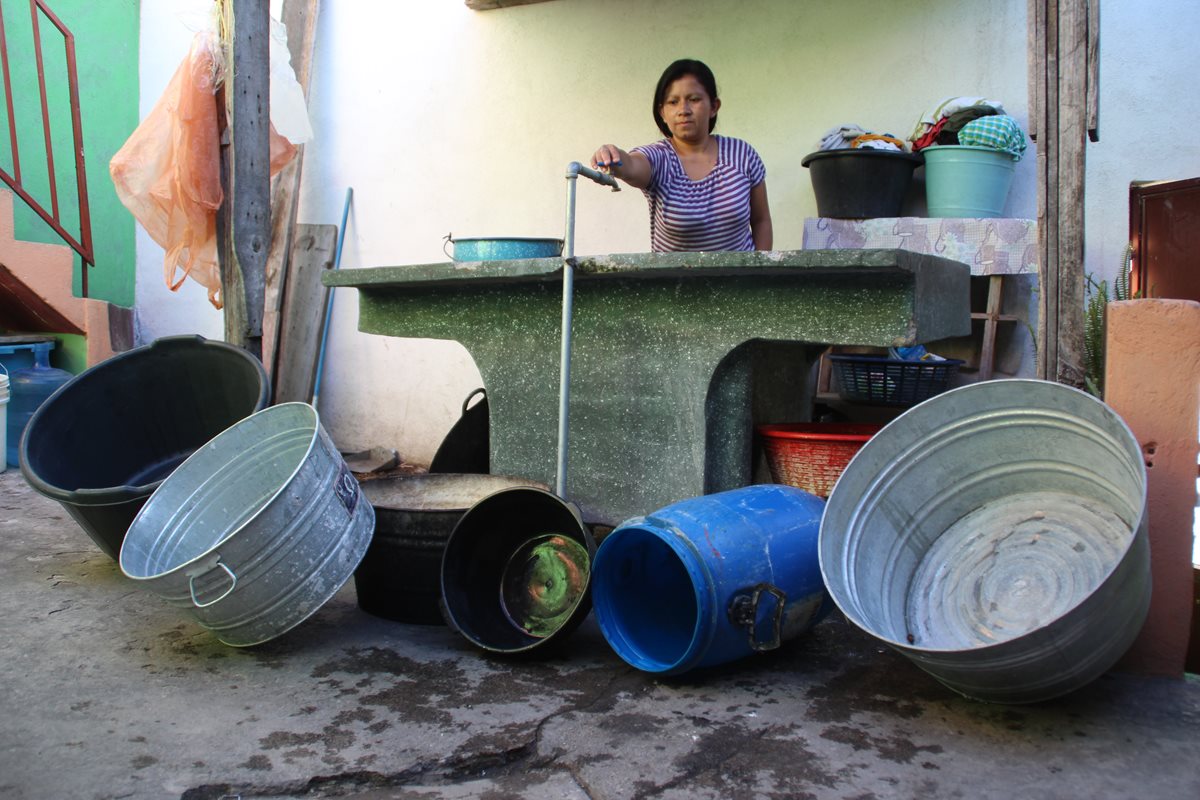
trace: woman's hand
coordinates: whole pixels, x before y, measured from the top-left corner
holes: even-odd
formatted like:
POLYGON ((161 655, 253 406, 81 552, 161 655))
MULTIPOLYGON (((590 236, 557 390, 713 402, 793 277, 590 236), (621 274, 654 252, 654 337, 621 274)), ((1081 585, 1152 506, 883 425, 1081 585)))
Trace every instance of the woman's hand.
POLYGON ((599 147, 593 155, 591 163, 592 167, 603 172, 616 175, 619 169, 628 158, 628 154, 615 145, 606 144, 599 147))
POLYGON ((592 156, 591 167, 620 179, 634 188, 643 189, 649 186, 652 171, 648 160, 643 154, 636 152, 627 152, 612 144, 600 145, 592 156))

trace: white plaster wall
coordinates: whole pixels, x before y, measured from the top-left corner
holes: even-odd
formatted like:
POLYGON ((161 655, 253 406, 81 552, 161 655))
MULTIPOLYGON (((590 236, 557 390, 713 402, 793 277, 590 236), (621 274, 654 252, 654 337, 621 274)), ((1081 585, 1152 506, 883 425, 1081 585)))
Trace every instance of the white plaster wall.
POLYGON ((1200 118, 1200 93, 1195 86, 1200 67, 1200 4, 1192 0, 1142 0, 1136 4, 1119 0, 1101 0, 1101 60, 1099 118, 1099 141, 1086 146, 1085 224, 1085 270, 1111 281, 1118 273, 1129 232, 1129 185, 1133 181, 1172 180, 1200 177, 1200 140, 1195 127, 1200 118))
MULTIPOLYGON (((979 94, 1000 100, 1022 124, 1028 126, 1025 0, 966 5, 956 0, 919 0, 900 6, 852 9, 844 4, 764 0, 566 0, 473 13, 459 0, 407 0, 403 3, 325 2, 321 7, 310 107, 316 138, 306 149, 300 221, 338 223, 347 186, 355 191, 342 262, 344 268, 442 261, 442 236, 562 235, 565 167, 607 140, 628 147, 658 138, 649 113, 652 88, 663 67, 676 57, 699 57, 715 69, 724 105, 718 131, 750 140, 765 158, 777 248, 800 248, 802 220, 815 214, 815 201, 802 159, 828 127, 847 122, 904 136, 927 107, 946 95, 979 94)), ((1189 0, 1101 1, 1101 141, 1088 147, 1086 268, 1103 276, 1114 275, 1126 235, 1129 180, 1190 177, 1200 172, 1200 147, 1190 129, 1200 98, 1188 83, 1197 72, 1200 5, 1189 0)), ((479 377, 465 351, 455 343, 402 340, 357 332, 357 292, 338 290, 321 402, 324 423, 343 450, 385 444, 414 461, 427 461, 479 377)), ((647 250, 647 212, 640 192, 613 193, 584 182, 580 185, 576 245, 580 254, 647 250)), ((191 329, 219 337, 221 320, 195 285, 170 295, 162 286, 160 249, 139 239, 138 310, 143 338, 191 329)), ((205 16, 209 0, 142 3, 142 108, 148 111, 185 51, 191 34, 180 11, 205 16)), ((1033 147, 1018 167, 1006 214, 1023 218, 1037 215, 1033 147)))
MULTIPOLYGON (((660 137, 649 113, 654 85, 664 66, 677 57, 698 57, 714 68, 723 102, 718 131, 750 140, 765 158, 777 249, 801 247, 803 219, 816 213, 811 184, 800 162, 828 128, 846 122, 906 136, 927 106, 948 95, 981 94, 1000 100, 1022 123, 1026 123, 1025 2, 1014 0, 965 14, 957 1, 924 0, 867 14, 840 4, 795 3, 790 0, 657 0, 567 0, 475 13, 456 0, 415 0, 401 4, 323 3, 310 108, 317 138, 306 152, 301 220, 336 223, 347 185, 354 188, 354 200, 342 268, 442 261, 442 236, 561 236, 564 225, 564 168, 609 140, 628 148, 660 137)), ((409 341, 358 333, 356 291, 338 290, 322 402, 325 423, 344 450, 384 443, 415 461, 427 460, 479 378, 464 350, 456 344, 409 341)), ((578 200, 577 251, 582 254, 648 250, 646 202, 638 191, 610 191, 581 181, 578 200)), ((1032 157, 1021 163, 1009 215, 1036 215, 1032 157)))
MULTIPOLYGON (((189 333, 198 333, 209 338, 222 339, 224 335, 222 315, 207 302, 207 290, 190 279, 174 293, 167 288, 163 268, 164 251, 139 225, 136 229, 135 332, 138 344, 144 344, 162 336, 189 333)), ((150 0, 140 4, 139 118, 144 119, 158 102, 179 65, 187 54, 195 33, 210 26, 212 0, 150 0)))

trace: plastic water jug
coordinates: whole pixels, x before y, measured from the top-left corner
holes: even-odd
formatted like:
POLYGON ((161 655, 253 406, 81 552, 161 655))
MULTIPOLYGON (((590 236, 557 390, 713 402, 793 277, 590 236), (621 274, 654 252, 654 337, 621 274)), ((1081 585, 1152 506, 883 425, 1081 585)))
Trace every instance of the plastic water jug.
POLYGON ((18 464, 20 438, 29 420, 45 400, 60 387, 73 378, 72 373, 49 366, 49 348, 40 348, 35 351, 33 367, 13 371, 10 377, 10 387, 11 399, 8 408, 6 427, 7 434, 6 451, 6 462, 14 465, 18 464))
POLYGON ((0 374, 0 472, 6 471, 8 462, 6 441, 7 435, 7 408, 10 398, 10 378, 6 368, 0 365, 3 370, 0 374))

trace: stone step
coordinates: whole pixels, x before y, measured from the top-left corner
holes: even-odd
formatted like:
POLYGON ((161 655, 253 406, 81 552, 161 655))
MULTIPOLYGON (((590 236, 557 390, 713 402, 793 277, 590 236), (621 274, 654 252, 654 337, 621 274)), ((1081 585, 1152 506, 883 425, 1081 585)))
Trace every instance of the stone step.
POLYGON ((0 191, 0 322, 3 326, 40 332, 84 335, 87 343, 87 365, 91 366, 133 345, 133 311, 98 299, 75 297, 72 290, 74 251, 66 245, 23 241, 15 238, 13 217, 14 197, 10 191, 0 191))

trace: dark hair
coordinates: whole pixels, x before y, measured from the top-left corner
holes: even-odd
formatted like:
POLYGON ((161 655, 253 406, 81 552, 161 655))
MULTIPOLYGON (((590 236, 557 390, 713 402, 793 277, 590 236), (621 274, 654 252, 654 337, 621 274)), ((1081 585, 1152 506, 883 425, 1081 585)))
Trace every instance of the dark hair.
MULTIPOLYGON (((665 100, 665 96, 671 84, 683 77, 690 75, 700 82, 707 92, 711 101, 715 104, 718 98, 715 76, 709 67, 700 61, 692 59, 680 59, 670 64, 662 74, 655 89, 652 113, 657 126, 662 133, 669 138, 672 136, 670 129, 662 117, 660 110, 665 100)), ((710 134, 716 125, 716 113, 709 121, 708 129, 710 134)))

